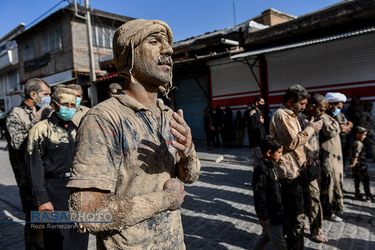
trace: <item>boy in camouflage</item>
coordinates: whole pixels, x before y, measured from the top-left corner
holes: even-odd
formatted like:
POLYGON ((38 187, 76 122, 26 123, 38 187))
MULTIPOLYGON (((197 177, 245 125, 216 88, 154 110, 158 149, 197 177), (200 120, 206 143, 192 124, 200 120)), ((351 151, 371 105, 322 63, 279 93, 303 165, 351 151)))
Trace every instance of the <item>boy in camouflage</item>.
POLYGON ((373 199, 370 190, 369 180, 368 169, 366 161, 366 150, 364 146, 363 141, 366 137, 367 133, 366 129, 360 126, 357 126, 354 131, 355 138, 354 142, 350 145, 350 155, 349 153, 351 164, 346 168, 353 169, 354 180, 355 186, 355 198, 361 200, 362 200, 362 196, 360 193, 360 182, 364 183, 363 184, 367 202, 372 202, 373 199))

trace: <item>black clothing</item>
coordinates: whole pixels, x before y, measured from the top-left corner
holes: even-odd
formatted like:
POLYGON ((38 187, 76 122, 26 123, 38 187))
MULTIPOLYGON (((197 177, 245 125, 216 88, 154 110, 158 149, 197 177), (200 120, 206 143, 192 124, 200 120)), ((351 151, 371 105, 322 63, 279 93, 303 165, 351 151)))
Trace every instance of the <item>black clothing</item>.
POLYGON ((257 215, 260 220, 265 220, 270 219, 272 225, 282 225, 285 220, 284 208, 282 199, 282 195, 281 186, 277 178, 277 167, 276 163, 263 159, 261 159, 261 165, 259 165, 255 168, 253 176, 254 200, 254 204, 257 215))
POLYGON ((206 137, 207 147, 210 147, 209 148, 214 145, 214 137, 215 135, 213 123, 211 114, 204 114, 204 125, 205 133, 206 137))
POLYGON ((260 147, 261 141, 265 139, 266 135, 266 131, 264 125, 260 120, 261 115, 263 114, 261 112, 254 108, 254 109, 250 111, 249 116, 248 131, 250 140, 249 141, 250 148, 256 147, 260 147))
POLYGON ((67 129, 64 125, 64 123, 55 113, 49 118, 41 122, 34 126, 30 133, 28 148, 28 154, 26 154, 26 162, 30 178, 31 185, 35 200, 37 206, 41 205, 50 201, 49 195, 45 188, 45 179, 51 176, 69 173, 73 162, 75 147, 75 138, 77 127, 69 120, 67 129))
MULTIPOLYGON (((30 130, 26 158, 26 164, 30 179, 31 186, 33 193, 34 203, 38 206, 51 201, 55 211, 69 211, 68 201, 70 195, 70 191, 66 186, 68 182, 73 161, 75 149, 75 139, 77 128, 70 120, 67 124, 59 118, 54 112, 48 119, 38 123, 30 130)), ((46 225, 45 229, 43 229, 44 235, 45 249, 87 249, 88 243, 88 234, 79 233, 77 229, 71 224, 53 224, 50 226, 46 225)))

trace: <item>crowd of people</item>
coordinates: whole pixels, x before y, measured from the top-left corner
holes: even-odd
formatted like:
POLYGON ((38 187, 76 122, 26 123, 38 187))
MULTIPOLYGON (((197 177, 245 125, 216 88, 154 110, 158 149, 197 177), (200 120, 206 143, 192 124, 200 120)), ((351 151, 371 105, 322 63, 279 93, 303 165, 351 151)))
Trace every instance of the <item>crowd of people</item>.
POLYGON ((324 96, 318 93, 311 95, 300 85, 292 85, 285 93, 282 105, 274 114, 268 113, 266 118, 270 118, 266 123, 264 111, 266 103, 262 97, 257 97, 247 104, 247 109, 244 113, 237 111, 236 118, 232 119, 232 110, 227 106, 223 111, 218 104, 215 109, 207 107, 204 111, 204 123, 208 150, 222 146, 229 147, 242 145, 245 130, 247 130, 249 146, 252 152, 254 163, 253 185, 255 206, 263 231, 261 238, 254 244, 253 249, 262 249, 269 240, 279 249, 302 249, 304 229, 310 230, 312 237, 318 242, 327 242, 328 240, 323 234, 323 219, 338 222, 343 221, 343 180, 344 174, 354 177, 355 189, 355 199, 372 202, 373 198, 370 189, 366 158, 371 155, 375 162, 374 139, 375 120, 372 114, 373 102, 361 103, 360 96, 355 95, 344 113, 343 108, 347 98, 343 93, 329 92, 324 96), (360 191, 360 183, 364 184, 364 198, 360 191), (308 216, 309 226, 304 223, 304 216, 308 216))
MULTIPOLYGON (((164 21, 137 19, 128 22, 117 29, 113 39, 114 64, 124 79, 123 87, 118 84, 111 85, 108 94, 110 98, 90 109, 82 105, 82 88, 77 84, 51 87, 43 80, 36 78, 28 80, 24 89, 25 99, 20 106, 12 109, 5 117, 5 128, 9 149, 10 162, 14 172, 26 220, 25 229, 25 249, 88 249, 88 232, 96 232, 98 249, 185 249, 180 209, 185 195, 183 183, 193 183, 198 179, 201 165, 196 153, 190 128, 185 121, 183 111, 174 112, 157 97, 160 92, 166 96, 172 88, 172 55, 173 33, 164 21), (30 217, 32 211, 111 212, 113 223, 99 223, 76 220, 76 227, 34 227, 30 217)), ((366 163, 366 148, 370 149, 374 158, 374 118, 371 114, 372 104, 353 100, 348 109, 348 120, 341 110, 347 98, 341 93, 327 93, 325 97, 319 94, 310 95, 301 85, 293 85, 286 91, 281 107, 271 116, 264 117, 265 100, 261 97, 256 97, 243 114, 238 110, 234 119, 230 107, 205 108, 204 115, 208 151, 221 146, 229 147, 242 146, 245 128, 248 133, 250 147, 254 156, 254 170, 253 181, 255 206, 263 231, 261 238, 254 246, 255 250, 261 248, 270 241, 279 249, 302 249, 304 229, 309 226, 304 224, 305 215, 309 217, 311 235, 320 243, 329 240, 322 234, 323 218, 338 222, 342 221, 343 207, 342 185, 345 161, 344 156, 349 155, 349 169, 353 169, 357 199, 363 199, 359 188, 360 182, 364 184, 366 202, 372 202, 366 163)))

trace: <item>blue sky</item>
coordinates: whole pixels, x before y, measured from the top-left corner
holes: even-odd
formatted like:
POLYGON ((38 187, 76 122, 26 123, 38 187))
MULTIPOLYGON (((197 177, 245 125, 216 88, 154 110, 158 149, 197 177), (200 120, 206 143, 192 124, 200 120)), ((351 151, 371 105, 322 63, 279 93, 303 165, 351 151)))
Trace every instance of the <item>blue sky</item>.
MULTIPOLYGON (((93 8, 122 15, 136 18, 155 19, 166 21, 170 26, 174 34, 175 41, 179 41, 188 38, 216 30, 223 29, 234 25, 235 20, 237 24, 261 14, 265 9, 272 8, 291 15, 298 16, 320 9, 341 1, 338 0, 234 0, 235 4, 235 19, 233 9, 233 0, 131 0, 89 0, 90 6, 93 8)), ((58 9, 68 5, 68 1, 54 0, 2 0, 0 4, 1 8, 0 23, 0 39, 20 23, 25 23, 26 27, 36 19, 60 2, 60 4, 48 13, 53 13, 58 9)), ((84 5, 84 0, 78 0, 78 3, 84 5)))

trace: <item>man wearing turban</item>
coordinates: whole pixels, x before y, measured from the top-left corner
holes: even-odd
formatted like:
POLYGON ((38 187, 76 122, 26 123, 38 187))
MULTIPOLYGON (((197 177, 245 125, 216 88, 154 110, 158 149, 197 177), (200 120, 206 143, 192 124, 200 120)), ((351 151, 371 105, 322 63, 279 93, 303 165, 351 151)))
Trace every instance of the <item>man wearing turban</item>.
POLYGON ((320 149, 321 165, 322 169, 321 174, 321 201, 323 212, 325 218, 335 222, 341 222, 342 218, 338 217, 343 213, 343 193, 342 189, 343 181, 343 168, 344 166, 342 148, 340 136, 343 133, 351 129, 350 125, 346 125, 346 123, 340 114, 344 103, 346 100, 346 96, 341 93, 336 93, 328 92, 325 96, 328 102, 327 113, 321 116, 323 123, 323 127, 320 136, 320 149))
POLYGON ((165 90, 171 87, 172 73, 172 53, 173 35, 168 25, 163 21, 138 19, 126 23, 118 28, 113 39, 114 62, 120 76, 124 77, 124 93, 119 93, 92 108, 82 121, 77 137, 77 149, 72 171, 72 176, 67 186, 71 188, 70 209, 74 211, 109 211, 112 215, 113 223, 78 223, 80 230, 97 232, 97 249, 185 249, 180 211, 179 209, 184 199, 184 188, 176 178, 185 183, 191 183, 197 180, 201 166, 195 151, 190 129, 184 119, 182 109, 175 112, 158 100, 157 96, 160 89, 165 90))

